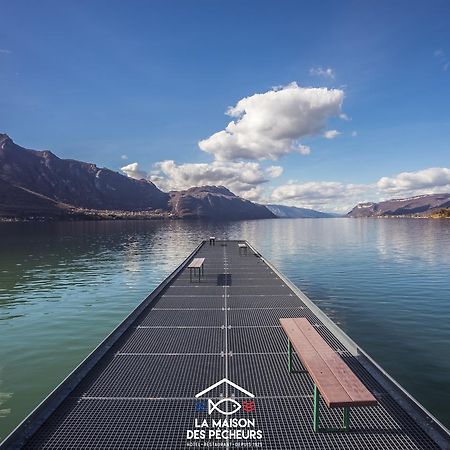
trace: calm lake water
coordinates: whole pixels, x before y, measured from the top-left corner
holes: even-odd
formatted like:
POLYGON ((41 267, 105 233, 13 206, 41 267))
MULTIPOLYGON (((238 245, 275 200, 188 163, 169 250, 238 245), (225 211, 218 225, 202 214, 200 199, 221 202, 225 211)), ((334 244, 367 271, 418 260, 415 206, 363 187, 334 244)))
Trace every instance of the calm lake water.
POLYGON ((0 440, 8 434, 113 328, 194 249, 200 240, 212 234, 225 238, 247 239, 295 283, 397 380, 448 427, 450 420, 450 221, 430 220, 280 219, 213 224, 200 222, 92 222, 37 224, 0 224, 0 440))

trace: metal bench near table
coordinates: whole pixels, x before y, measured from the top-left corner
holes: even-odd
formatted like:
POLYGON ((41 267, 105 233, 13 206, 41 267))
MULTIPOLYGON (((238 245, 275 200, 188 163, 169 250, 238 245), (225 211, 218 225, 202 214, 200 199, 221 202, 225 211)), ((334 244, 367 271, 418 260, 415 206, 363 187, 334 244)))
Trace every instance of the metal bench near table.
POLYGON ((238 246, 239 251, 239 255, 244 254, 242 255, 247 255, 248 253, 248 247, 247 245, 243 243, 239 243, 238 246))
POLYGON ((198 279, 199 283, 201 281, 201 277, 204 273, 204 264, 205 258, 194 258, 188 266, 188 267, 190 271, 190 282, 192 282, 192 275, 194 272, 194 276, 197 269, 198 271, 198 279))
POLYGON ((378 404, 375 398, 338 354, 330 347, 306 318, 283 318, 279 320, 288 338, 288 366, 289 372, 293 373, 293 365, 292 356, 293 348, 314 382, 314 404, 313 425, 314 431, 348 431, 350 426, 350 407, 374 406, 378 404), (343 408, 343 427, 334 429, 328 428, 319 429, 319 414, 320 394, 329 408, 343 408))

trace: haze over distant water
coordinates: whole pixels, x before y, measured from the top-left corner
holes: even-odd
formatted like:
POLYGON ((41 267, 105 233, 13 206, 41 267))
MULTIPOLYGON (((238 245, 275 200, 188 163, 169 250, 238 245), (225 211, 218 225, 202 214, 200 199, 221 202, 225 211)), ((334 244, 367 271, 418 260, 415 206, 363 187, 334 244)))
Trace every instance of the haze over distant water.
POLYGON ((110 332, 112 328, 185 258, 201 239, 213 234, 220 238, 246 238, 290 278, 393 376, 446 425, 450 426, 450 379, 450 357, 448 343, 450 339, 450 302, 448 296, 448 280, 450 276, 450 221, 402 219, 374 220, 317 219, 275 219, 269 220, 216 223, 180 221, 135 222, 97 222, 0 224, 0 342, 8 344, 0 346, 0 439, 9 431, 110 332))

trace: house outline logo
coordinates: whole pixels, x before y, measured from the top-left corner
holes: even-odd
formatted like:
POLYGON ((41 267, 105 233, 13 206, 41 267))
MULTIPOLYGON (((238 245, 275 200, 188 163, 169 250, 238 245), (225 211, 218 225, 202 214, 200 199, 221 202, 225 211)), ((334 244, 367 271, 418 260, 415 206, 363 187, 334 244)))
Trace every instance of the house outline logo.
MULTIPOLYGON (((215 403, 209 397, 208 402, 208 411, 207 409, 209 415, 215 410, 222 414, 227 416, 234 414, 239 411, 243 406, 233 398, 229 397, 225 397, 215 403), (222 404, 226 403, 229 402, 235 405, 235 408, 230 411, 225 411, 219 407, 222 404)), ((235 383, 234 383, 226 378, 224 378, 200 392, 195 395, 195 398, 199 399, 201 397, 222 384, 226 384, 236 389, 241 392, 246 396, 251 398, 255 398, 255 395, 235 383)))

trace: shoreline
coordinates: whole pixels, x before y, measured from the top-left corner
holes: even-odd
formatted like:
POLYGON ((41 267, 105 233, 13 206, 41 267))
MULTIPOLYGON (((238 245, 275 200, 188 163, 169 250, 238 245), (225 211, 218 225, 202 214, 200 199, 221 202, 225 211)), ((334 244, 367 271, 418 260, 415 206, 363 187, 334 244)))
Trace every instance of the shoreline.
POLYGON ((353 219, 362 220, 399 219, 446 220, 450 219, 450 216, 443 216, 434 214, 427 216, 380 216, 358 217, 345 216, 325 218, 306 217, 290 218, 281 217, 265 218, 219 218, 192 216, 181 217, 168 214, 144 214, 138 213, 120 214, 113 212, 102 214, 79 214, 59 216, 4 217, 0 217, 0 223, 23 223, 34 222, 43 223, 91 221, 118 221, 122 220, 143 221, 185 221, 206 220, 219 222, 252 220, 295 219, 311 220, 320 219, 353 219))

